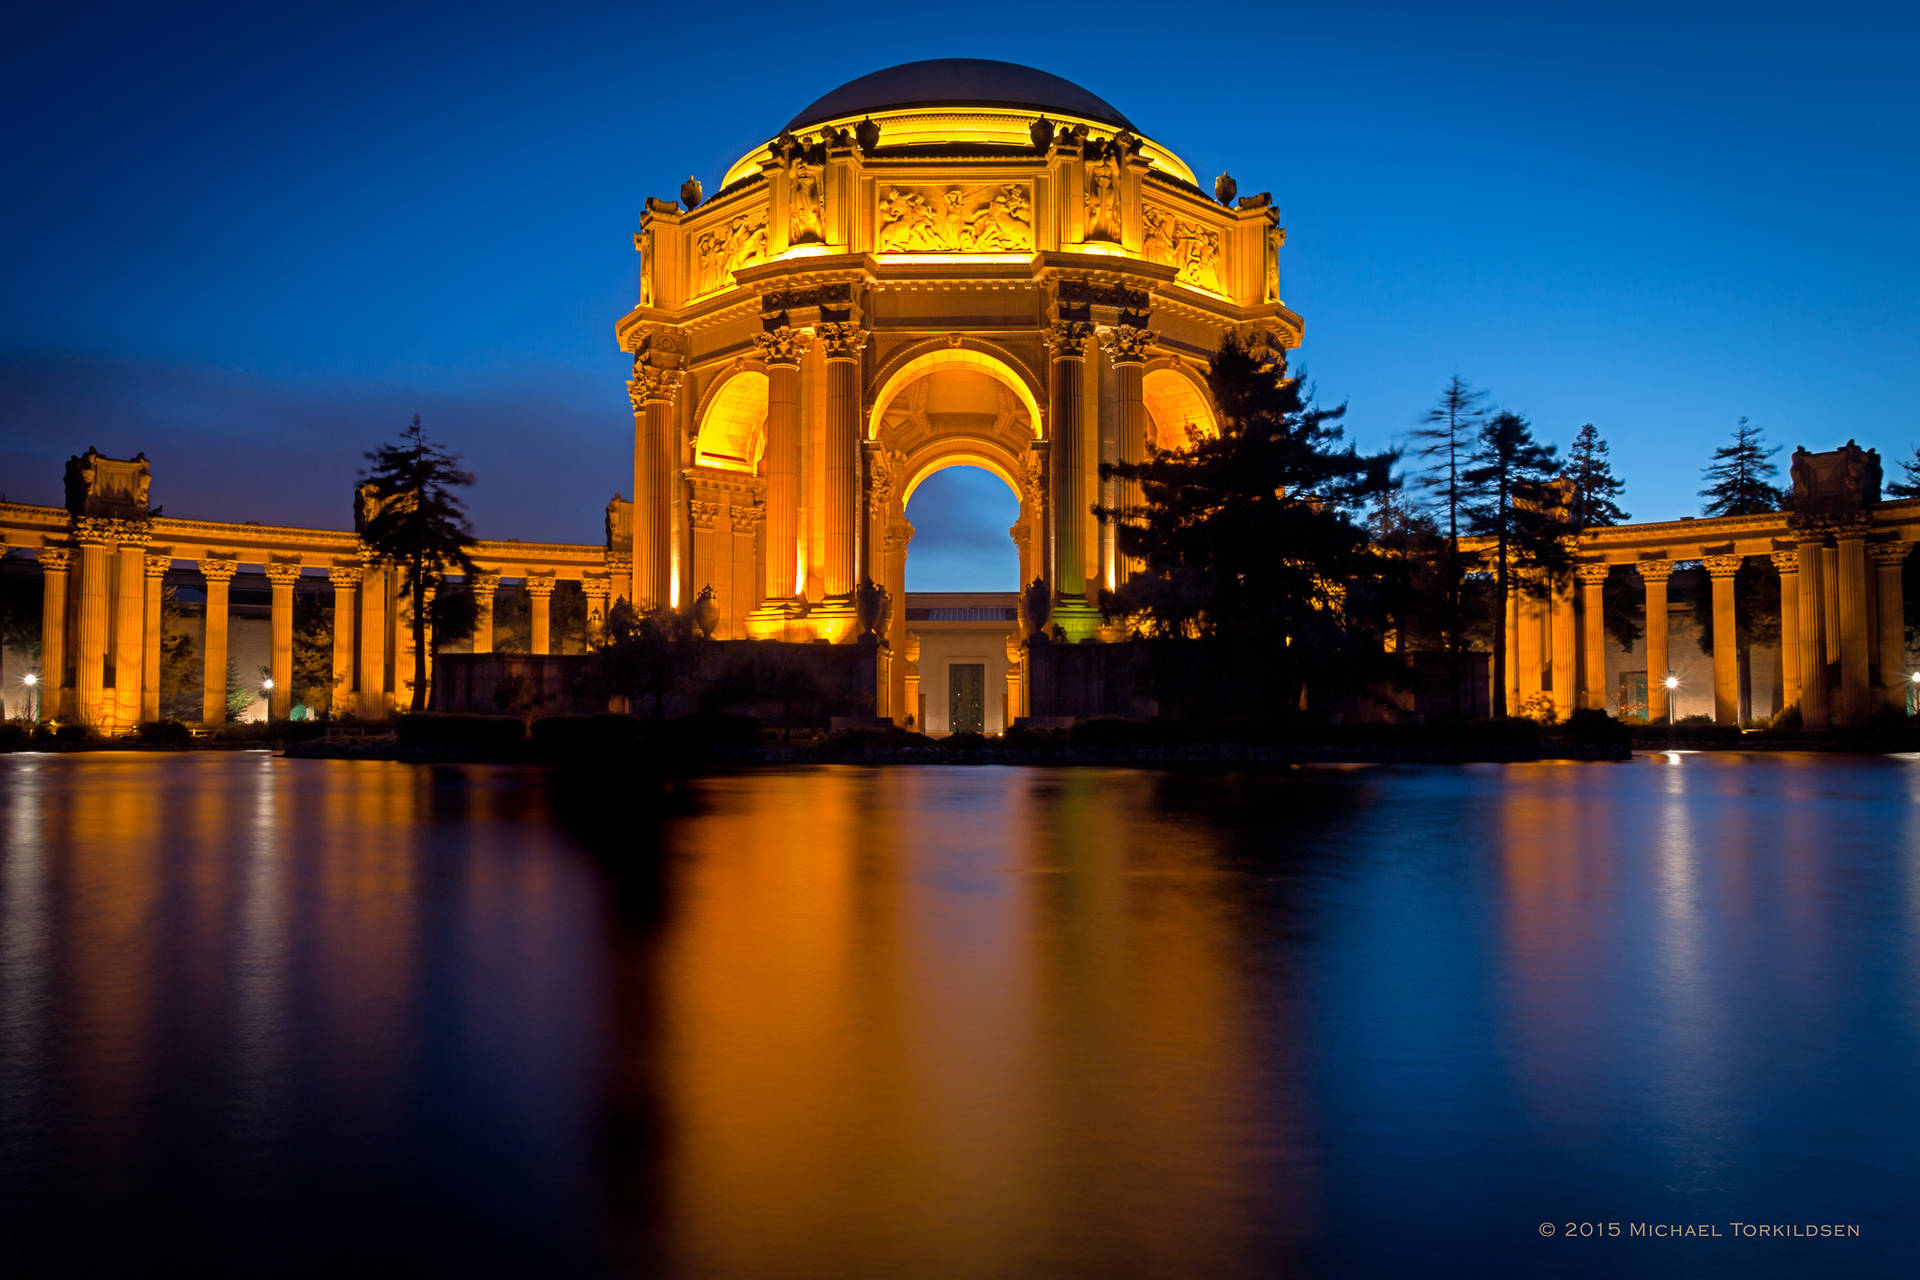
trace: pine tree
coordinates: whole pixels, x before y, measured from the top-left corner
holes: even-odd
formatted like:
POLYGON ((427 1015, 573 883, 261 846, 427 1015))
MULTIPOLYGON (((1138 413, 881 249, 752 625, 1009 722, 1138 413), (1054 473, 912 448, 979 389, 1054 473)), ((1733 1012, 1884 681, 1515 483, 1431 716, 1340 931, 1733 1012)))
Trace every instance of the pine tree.
POLYGON ((1562 475, 1572 486, 1569 514, 1577 532, 1592 528, 1609 527, 1627 522, 1631 516, 1619 507, 1616 500, 1624 490, 1624 483, 1612 474, 1608 446, 1591 422, 1582 426, 1574 439, 1562 475))
POLYGON ((257 696, 256 691, 243 685, 234 659, 229 655, 226 665, 225 721, 229 723, 237 722, 239 718, 252 704, 257 696))
POLYGON ((1901 462, 1902 480, 1886 482, 1884 489, 1887 497, 1897 499, 1920 498, 1920 446, 1916 446, 1912 457, 1901 462))
POLYGON ((365 455, 374 466, 362 476, 372 487, 376 508, 361 534, 374 553, 397 567, 402 588, 411 599, 414 663, 411 711, 423 711, 427 701, 426 596, 428 588, 450 571, 470 575, 475 571, 468 550, 475 544, 455 489, 473 484, 473 476, 460 468, 458 458, 427 439, 417 414, 398 442, 365 455))
POLYGON ((1781 494, 1772 481, 1779 468, 1770 459, 1780 448, 1763 448, 1763 433, 1743 416, 1737 422, 1732 442, 1715 450, 1711 464, 1702 472, 1708 486, 1698 492, 1704 500, 1702 514, 1711 517, 1756 514, 1780 510, 1781 494))
POLYGON ((1117 522, 1119 549, 1145 567, 1102 602, 1108 617, 1127 620, 1158 636, 1195 640, 1194 655, 1216 674, 1212 692, 1224 701, 1284 715, 1298 708, 1302 690, 1352 687, 1388 669, 1379 641, 1381 601, 1404 566, 1374 546, 1357 522, 1366 504, 1391 488, 1392 454, 1363 455, 1341 440, 1344 406, 1325 410, 1309 402, 1298 379, 1228 337, 1215 355, 1209 383, 1220 418, 1218 435, 1198 437, 1180 450, 1154 450, 1138 464, 1103 464, 1100 474, 1140 483, 1142 500, 1139 510, 1096 509, 1097 516, 1117 522))
MULTIPOLYGON (((1462 475, 1473 495, 1465 509, 1472 532, 1494 540, 1495 610, 1494 636, 1504 637, 1504 608, 1517 577, 1524 580, 1529 591, 1543 591, 1571 569, 1574 528, 1565 511, 1563 487, 1555 483, 1554 448, 1537 443, 1525 418, 1512 412, 1500 412, 1488 420, 1480 431, 1472 464, 1462 475)), ((1507 715, 1505 643, 1499 638, 1493 646, 1493 709, 1496 717, 1507 715)))
POLYGON ((1464 573, 1458 549, 1464 510, 1470 496, 1463 480, 1485 420, 1485 393, 1473 390, 1456 374, 1451 378, 1439 401, 1425 415, 1424 426, 1414 431, 1415 453, 1427 462, 1416 478, 1429 495, 1446 539, 1442 547, 1441 579, 1445 608, 1444 641, 1449 660, 1452 712, 1456 719, 1461 715, 1462 656, 1465 648, 1463 594, 1464 573))

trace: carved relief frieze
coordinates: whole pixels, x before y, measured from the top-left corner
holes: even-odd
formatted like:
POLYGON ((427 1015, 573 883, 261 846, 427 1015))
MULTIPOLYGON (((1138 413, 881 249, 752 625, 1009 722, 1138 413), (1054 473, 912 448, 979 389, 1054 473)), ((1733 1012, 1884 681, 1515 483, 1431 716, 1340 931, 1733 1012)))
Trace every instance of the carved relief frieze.
POLYGON ((733 273, 741 268, 763 260, 766 255, 768 212, 763 207, 736 215, 697 234, 693 242, 694 281, 693 292, 697 295, 717 290, 731 283, 733 273))
POLYGON ((1147 205, 1143 211, 1144 234, 1142 252, 1149 261, 1175 267, 1178 281, 1213 293, 1222 293, 1222 236, 1219 230, 1198 220, 1180 217, 1165 207, 1147 205))
POLYGON ((878 197, 876 248, 881 252, 1030 252, 1034 246, 1032 200, 1028 183, 969 185, 904 185, 881 187, 878 197))
POLYGON ((1121 239, 1121 205, 1120 186, 1121 168, 1131 151, 1139 149, 1139 140, 1125 134, 1110 139, 1093 141, 1085 148, 1085 240, 1118 243, 1121 239))

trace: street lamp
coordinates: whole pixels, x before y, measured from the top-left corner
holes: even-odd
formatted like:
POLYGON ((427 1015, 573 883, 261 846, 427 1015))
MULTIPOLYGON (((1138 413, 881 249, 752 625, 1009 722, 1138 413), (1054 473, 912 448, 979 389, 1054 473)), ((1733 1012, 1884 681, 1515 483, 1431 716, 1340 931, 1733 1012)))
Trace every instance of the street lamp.
POLYGON ((1675 721, 1674 692, 1679 686, 1680 682, 1677 676, 1670 674, 1664 679, 1664 685, 1668 693, 1669 726, 1673 725, 1675 721))
POLYGON ((271 696, 274 685, 274 681, 270 678, 263 680, 262 687, 263 695, 267 701, 267 708, 264 718, 269 724, 271 720, 271 696))
POLYGON ((39 679, 36 673, 30 672, 22 676, 23 684, 28 688, 30 696, 31 716, 36 728, 38 724, 39 708, 39 702, 37 690, 39 679))

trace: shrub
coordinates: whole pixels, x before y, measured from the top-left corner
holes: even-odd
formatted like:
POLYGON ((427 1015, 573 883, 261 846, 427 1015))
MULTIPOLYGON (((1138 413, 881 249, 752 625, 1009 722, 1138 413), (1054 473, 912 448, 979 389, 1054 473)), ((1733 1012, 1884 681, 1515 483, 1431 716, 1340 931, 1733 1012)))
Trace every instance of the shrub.
POLYGON ((455 749, 474 751, 506 751, 518 746, 526 736, 525 725, 518 717, 439 713, 408 713, 397 718, 396 729, 399 745, 403 748, 455 749))
POLYGON ((700 712, 646 723, 643 735, 647 741, 669 751, 681 749, 700 751, 718 747, 737 748, 757 746, 763 737, 760 721, 754 716, 713 712, 700 712))
POLYGON ((1091 747, 1134 747, 1162 744, 1172 736, 1167 727, 1155 722, 1114 716, 1098 716, 1076 720, 1068 729, 1068 739, 1074 746, 1091 747))
POLYGON ((187 725, 177 720, 168 719, 141 723, 135 733, 142 745, 174 748, 186 746, 191 740, 191 733, 187 725))
POLYGON ((28 725, 19 721, 8 721, 0 724, 0 751, 12 751, 26 749, 31 739, 31 733, 28 725))
POLYGON ((54 743, 60 748, 70 748, 88 745, 98 740, 96 734, 86 725, 79 723, 63 723, 58 726, 53 736, 54 743))
POLYGON ((1592 745, 1621 745, 1631 741, 1631 732, 1625 724, 1603 711, 1589 708, 1575 710, 1566 725, 1567 737, 1574 742, 1592 745))
POLYGON ((530 728, 531 741, 537 757, 550 762, 588 762, 609 758, 628 758, 640 753, 643 747, 644 725, 634 717, 609 713, 592 715, 554 715, 534 720, 530 728))
POLYGON ((938 745, 944 750, 957 753, 971 753, 985 750, 989 745, 988 741, 982 734, 969 731, 965 731, 950 734, 945 738, 938 740, 938 745))

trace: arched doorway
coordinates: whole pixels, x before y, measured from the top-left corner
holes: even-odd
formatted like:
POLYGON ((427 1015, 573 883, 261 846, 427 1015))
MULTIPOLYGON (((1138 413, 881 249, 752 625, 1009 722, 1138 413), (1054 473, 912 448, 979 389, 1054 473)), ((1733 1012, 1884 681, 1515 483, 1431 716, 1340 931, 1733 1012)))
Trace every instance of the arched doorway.
MULTIPOLYGON (((1008 641, 1017 638, 1017 596, 1021 585, 1043 572, 1044 522, 1035 449, 1037 404, 1021 371, 992 353, 964 346, 942 346, 901 361, 878 379, 881 392, 870 418, 870 466, 876 478, 870 542, 872 578, 886 586, 896 602, 889 638, 895 660, 891 706, 897 720, 939 732, 953 724, 953 666, 970 668, 960 680, 982 686, 976 714, 969 709, 961 726, 998 733, 1018 711, 1017 674, 1008 641), (996 536, 1011 539, 989 599, 975 592, 938 592, 923 602, 910 598, 907 564, 920 531, 907 515, 908 508, 938 510, 984 561, 996 558, 985 549, 996 536), (932 506, 915 499, 931 481, 932 506), (979 521, 988 509, 1001 532, 979 521)), ((930 545, 927 563, 936 565, 944 553, 930 545)))
POLYGON ((904 710, 923 731, 1000 733, 1010 721, 1010 670, 1018 677, 1008 641, 1018 633, 1017 597, 1021 555, 1010 533, 1018 534, 1021 500, 1017 488, 989 469, 957 460, 919 478, 904 508, 914 538, 904 569, 906 646, 914 655, 913 670, 907 673, 904 710))

